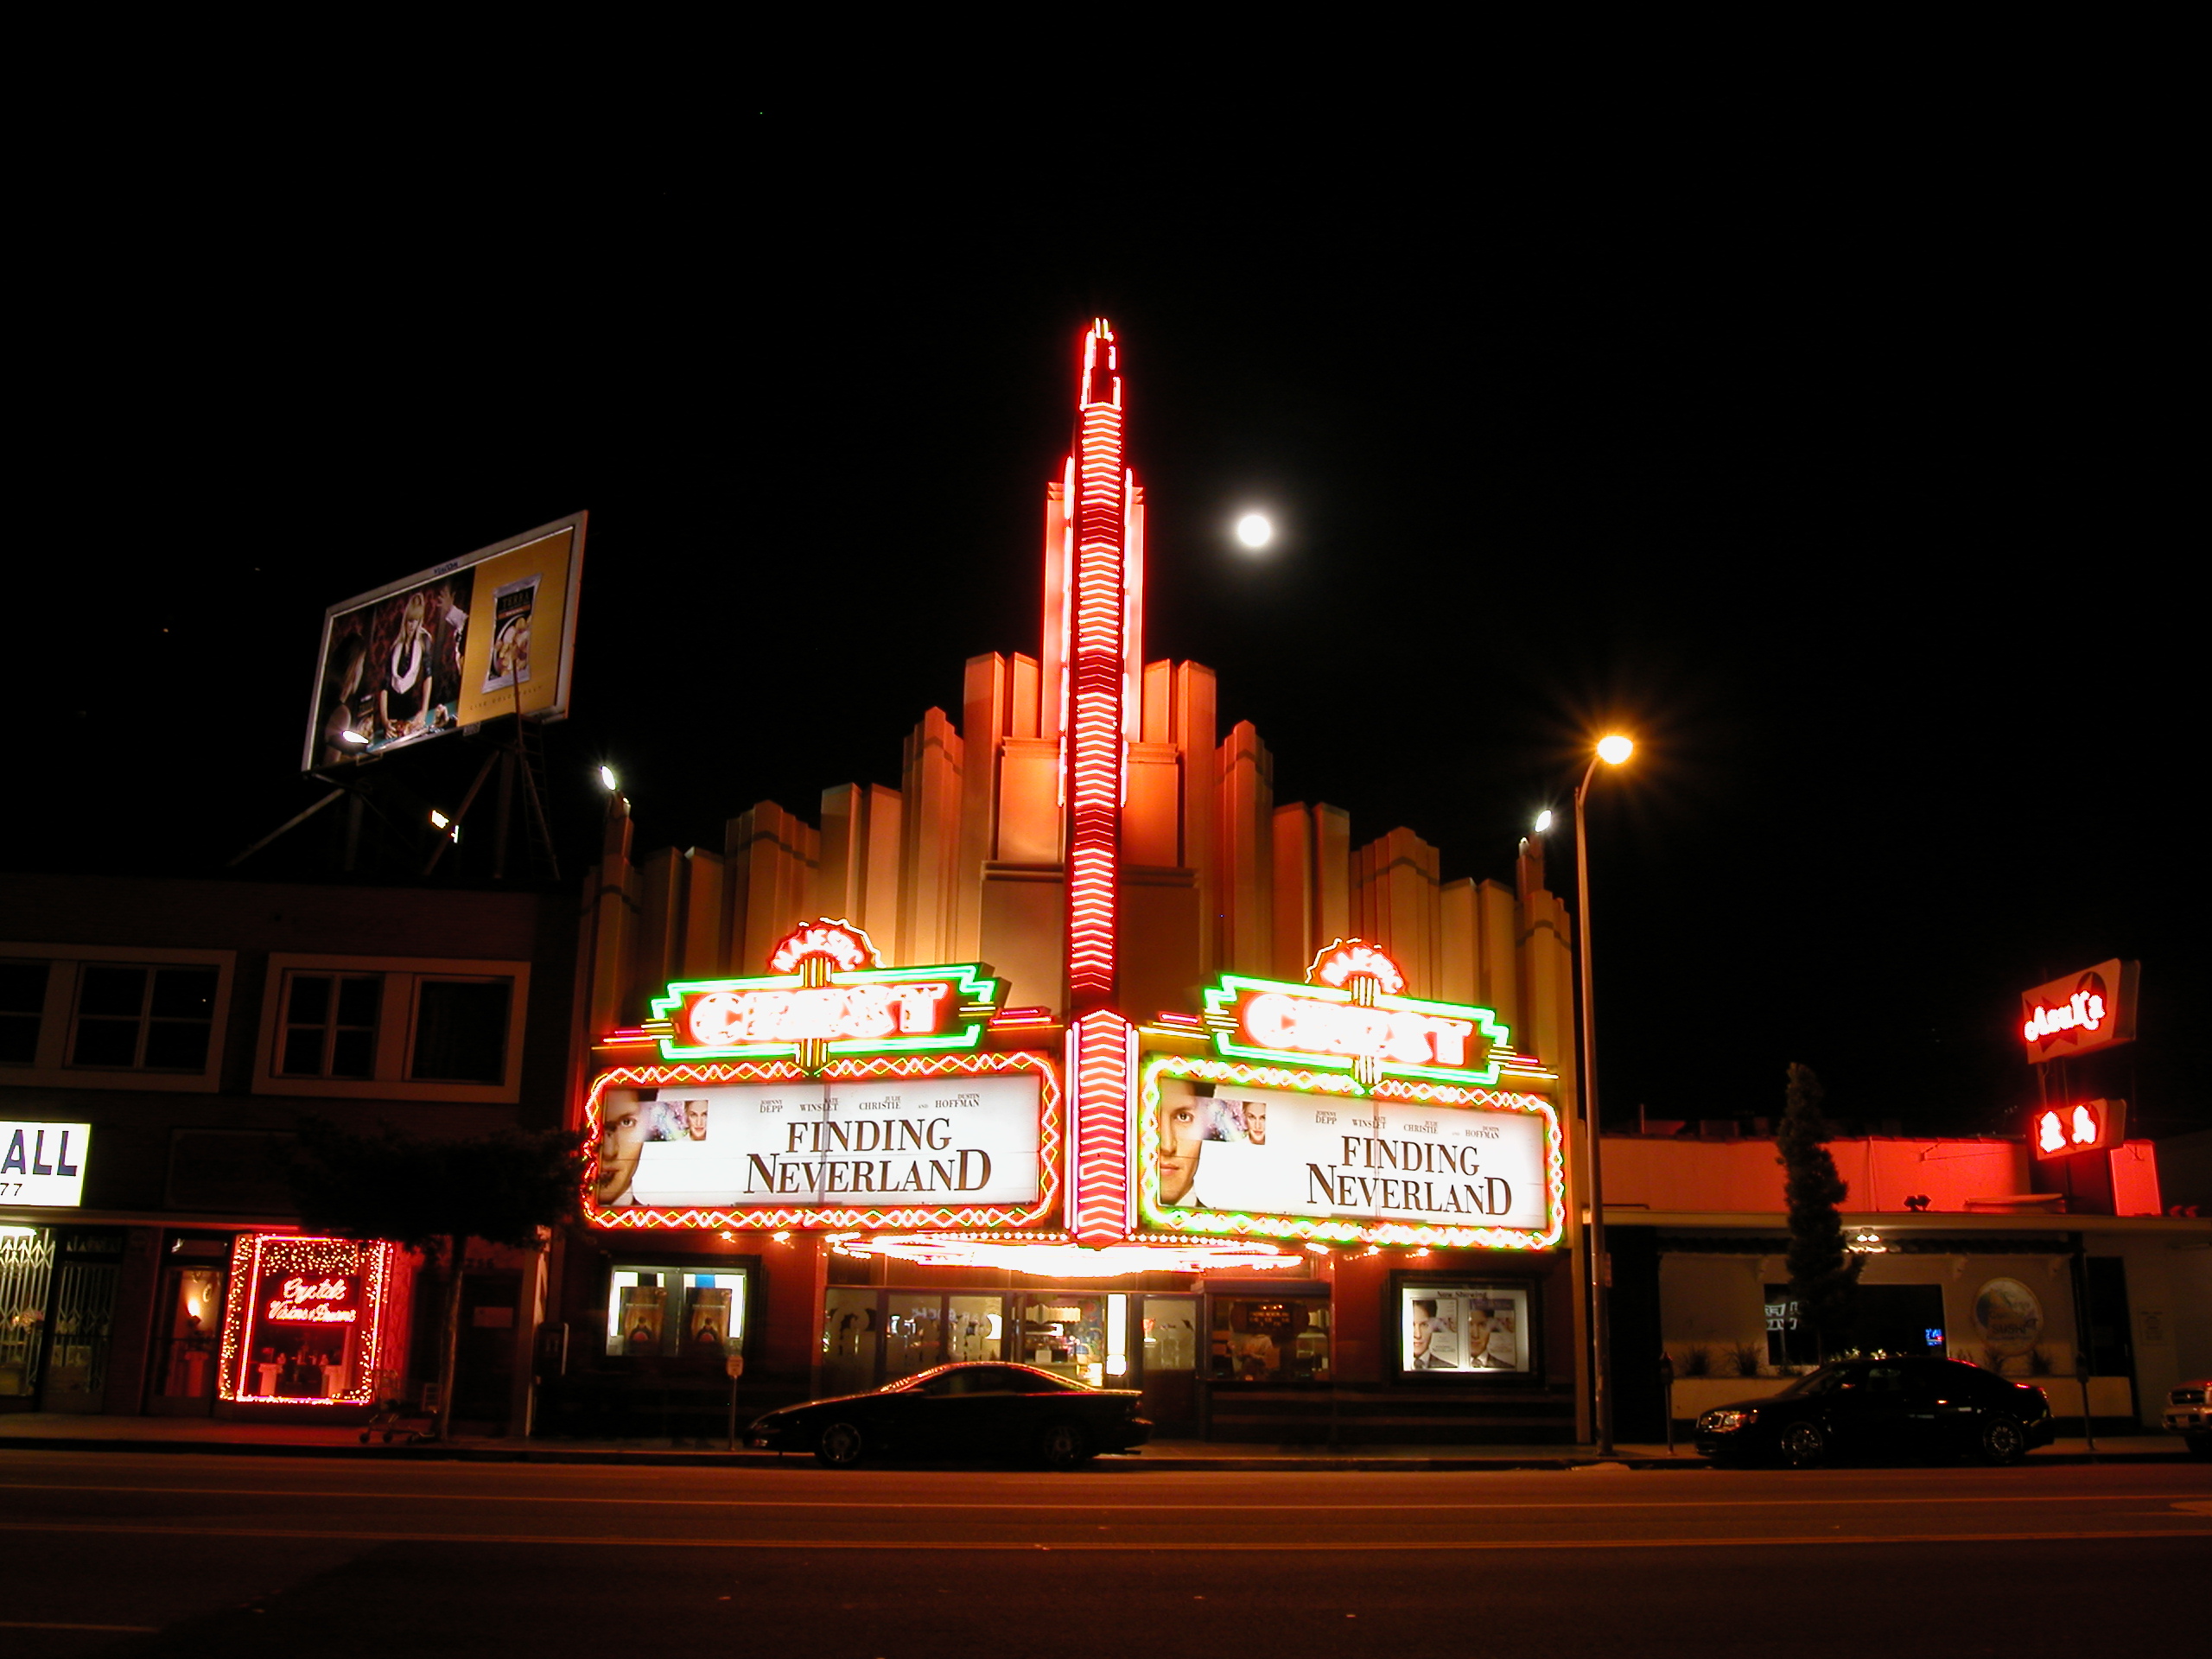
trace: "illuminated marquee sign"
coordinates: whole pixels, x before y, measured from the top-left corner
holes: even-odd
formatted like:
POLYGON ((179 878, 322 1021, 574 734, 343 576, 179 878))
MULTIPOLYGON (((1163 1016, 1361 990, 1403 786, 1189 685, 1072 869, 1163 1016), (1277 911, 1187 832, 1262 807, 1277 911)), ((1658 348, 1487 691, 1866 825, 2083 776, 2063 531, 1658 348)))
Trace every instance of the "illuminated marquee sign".
POLYGON ((2126 1101, 2097 1099, 2069 1105, 2040 1109, 2032 1115, 2031 1137, 2033 1153, 2041 1160, 2120 1146, 2125 1141, 2126 1101))
POLYGON ((954 1228, 978 1231, 1034 1226, 1059 1205, 1065 1141, 1060 1085, 1050 1061, 1033 1052, 836 1058, 812 1074, 790 1061, 624 1067, 601 1073, 585 1103, 588 1157, 583 1211, 592 1225, 616 1229, 801 1229, 954 1228))
POLYGON ((1497 1249, 1550 1248, 1561 1236, 1565 1156, 1557 1115, 1549 1103, 1529 1094, 1384 1077, 1370 1090, 1342 1073, 1154 1053, 1144 1060, 1138 1128, 1140 1216, 1147 1233, 1226 1238, 1453 1246, 1497 1249))
POLYGON ((324 1406, 365 1406, 374 1402, 377 1375, 398 1369, 406 1321, 407 1271, 400 1247, 385 1242, 249 1234, 236 1241, 219 1370, 221 1397, 241 1403, 324 1406))
POLYGON ((1510 1033, 1491 1009, 1406 998, 1404 974, 1383 951, 1360 940, 1339 940, 1319 954, 1301 985, 1228 974, 1205 992, 1207 1025, 1219 1056, 1281 1062, 1349 1072, 1363 1088, 1371 1089, 1381 1077, 1425 1078, 1476 1086, 1496 1084, 1503 1057, 1510 1056, 1510 1033))
POLYGON ((779 942, 769 956, 772 976, 671 982, 652 1003, 652 1016, 642 1029, 658 1039, 662 1058, 672 1061, 733 1058, 792 1058, 807 1072, 818 1072, 832 1056, 975 1050, 1001 995, 1001 984, 979 963, 885 969, 867 933, 849 922, 824 919, 804 925, 779 942))
POLYGON ((2021 1034, 2031 1063, 2043 1063, 2133 1040, 2139 963, 2114 959, 2023 993, 2021 1034))

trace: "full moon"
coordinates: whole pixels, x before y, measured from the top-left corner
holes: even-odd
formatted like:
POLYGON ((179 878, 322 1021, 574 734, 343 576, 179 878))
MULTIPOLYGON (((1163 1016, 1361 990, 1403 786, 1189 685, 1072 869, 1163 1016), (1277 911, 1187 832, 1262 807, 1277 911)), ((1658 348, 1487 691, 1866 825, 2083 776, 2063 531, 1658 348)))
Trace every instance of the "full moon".
POLYGON ((1256 512, 1243 515, 1236 523, 1236 533, 1240 542, 1248 548, 1256 549, 1265 546, 1272 538, 1272 525, 1265 516, 1256 512))

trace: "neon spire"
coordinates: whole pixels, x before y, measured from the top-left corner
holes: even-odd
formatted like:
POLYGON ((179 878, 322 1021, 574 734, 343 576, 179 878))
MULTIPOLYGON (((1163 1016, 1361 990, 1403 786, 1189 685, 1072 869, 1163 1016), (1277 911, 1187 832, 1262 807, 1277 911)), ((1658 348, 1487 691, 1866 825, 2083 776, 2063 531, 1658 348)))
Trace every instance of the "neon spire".
POLYGON ((1135 482, 1125 463, 1121 378, 1114 332, 1103 318, 1096 320, 1084 340, 1072 474, 1073 570, 1069 573, 1071 625, 1068 726, 1062 737, 1068 782, 1067 949, 1070 1078, 1075 1091, 1071 1230, 1084 1244, 1100 1245, 1127 1236, 1128 1119, 1134 1029, 1112 1007, 1116 988, 1116 931, 1128 683, 1128 518, 1135 482))

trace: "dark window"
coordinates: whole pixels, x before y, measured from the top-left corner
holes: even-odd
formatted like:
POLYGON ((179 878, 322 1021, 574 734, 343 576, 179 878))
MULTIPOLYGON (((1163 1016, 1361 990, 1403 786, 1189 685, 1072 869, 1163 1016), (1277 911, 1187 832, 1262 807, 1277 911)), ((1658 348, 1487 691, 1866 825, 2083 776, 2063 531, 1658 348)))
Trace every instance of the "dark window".
POLYGON ((80 973, 76 1026, 70 1063, 81 1066, 193 1071, 204 1071, 209 1049, 219 973, 210 967, 154 968, 86 964, 80 973))
POLYGON ((35 1061, 49 969, 46 963, 0 962, 0 1064, 28 1065, 35 1061))
POLYGON ((377 1020, 381 1001, 382 981, 379 976, 317 974, 293 974, 288 981, 278 1069, 282 1075, 366 1079, 373 1076, 377 1020))
POLYGON ((410 1077, 414 1080, 499 1084, 505 1080, 512 981, 423 980, 419 985, 415 1040, 410 1077))
POLYGON ((1765 1285, 1764 1299, 1769 1365, 1778 1368, 1816 1363, 1820 1358, 1817 1334, 1786 1283, 1765 1285))

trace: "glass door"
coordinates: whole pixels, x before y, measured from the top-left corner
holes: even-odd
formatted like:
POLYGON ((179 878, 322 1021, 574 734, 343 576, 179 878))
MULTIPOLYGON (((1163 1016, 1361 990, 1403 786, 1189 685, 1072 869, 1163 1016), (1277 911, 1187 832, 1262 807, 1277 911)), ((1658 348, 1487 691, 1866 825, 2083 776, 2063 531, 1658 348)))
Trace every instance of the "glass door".
POLYGON ((217 1383, 219 1338, 223 1320, 227 1271, 220 1267, 173 1265, 165 1268, 156 1319, 154 1389, 149 1408, 154 1414, 207 1414, 211 1413, 217 1383))
POLYGON ((1194 1434, 1198 1429, 1196 1375, 1198 1353, 1200 1298, 1186 1296, 1144 1296, 1141 1301, 1140 1383, 1143 1397, 1142 1414, 1154 1423, 1156 1433, 1163 1438, 1194 1434))
POLYGON ((837 1395, 865 1391, 876 1386, 881 1336, 878 1307, 879 1293, 872 1288, 830 1288, 826 1296, 823 1344, 822 1394, 837 1395))

